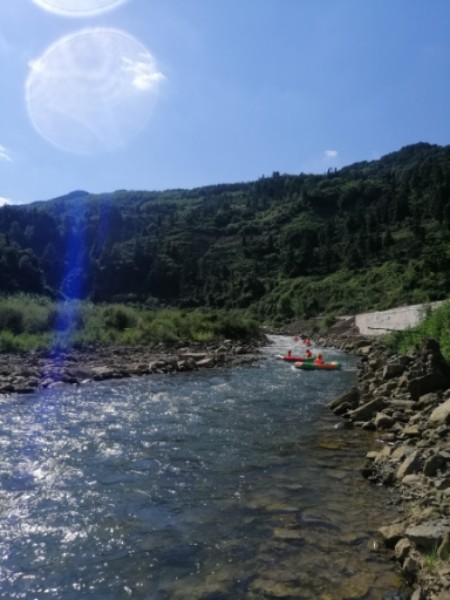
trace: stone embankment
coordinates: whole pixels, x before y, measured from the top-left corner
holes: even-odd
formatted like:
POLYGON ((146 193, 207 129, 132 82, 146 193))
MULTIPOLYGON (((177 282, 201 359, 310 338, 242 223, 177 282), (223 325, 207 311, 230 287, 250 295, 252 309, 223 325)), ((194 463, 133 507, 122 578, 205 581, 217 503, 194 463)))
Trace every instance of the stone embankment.
POLYGON ((252 343, 227 340, 217 344, 208 344, 194 343, 187 346, 180 344, 159 344, 152 347, 142 346, 101 347, 81 350, 42 352, 32 352, 21 354, 0 354, 0 394, 29 393, 41 388, 52 388, 67 384, 78 384, 93 380, 114 379, 158 373, 172 373, 195 370, 204 368, 229 367, 252 362, 258 358, 258 348, 268 342, 265 338, 252 343))
POLYGON ((391 487, 393 501, 398 503, 401 517, 394 523, 388 523, 378 532, 386 545, 392 548, 406 580, 414 589, 410 600, 450 600, 450 363, 443 358, 437 341, 429 340, 403 356, 394 355, 380 340, 363 338, 354 334, 343 336, 339 335, 318 341, 322 345, 334 346, 360 356, 357 387, 335 399, 331 404, 331 408, 347 427, 360 427, 374 432, 375 447, 368 453, 362 473, 369 481, 391 487))

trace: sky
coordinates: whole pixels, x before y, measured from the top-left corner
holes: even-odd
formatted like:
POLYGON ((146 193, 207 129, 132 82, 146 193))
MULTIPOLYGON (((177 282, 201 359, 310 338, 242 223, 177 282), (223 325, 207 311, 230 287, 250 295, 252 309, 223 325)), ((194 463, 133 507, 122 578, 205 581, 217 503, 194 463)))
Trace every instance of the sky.
POLYGON ((450 0, 0 0, 0 203, 21 204, 58 197, 77 189, 99 194, 119 190, 160 190, 249 181, 274 173, 322 173, 360 161, 377 159, 406 145, 421 142, 450 145, 450 0))

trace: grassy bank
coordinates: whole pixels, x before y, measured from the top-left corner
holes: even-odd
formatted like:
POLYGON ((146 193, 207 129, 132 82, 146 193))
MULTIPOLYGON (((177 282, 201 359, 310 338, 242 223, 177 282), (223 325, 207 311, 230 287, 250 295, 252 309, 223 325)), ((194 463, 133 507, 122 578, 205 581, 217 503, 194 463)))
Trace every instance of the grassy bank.
POLYGON ((240 311, 216 311, 204 309, 188 310, 171 309, 153 310, 143 307, 118 304, 96 304, 81 301, 55 302, 43 297, 21 294, 0 298, 0 352, 18 352, 36 349, 81 347, 93 344, 107 345, 114 344, 152 344, 160 342, 191 341, 207 342, 224 339, 253 338, 259 334, 259 325, 240 311))
POLYGON ((428 310, 425 319, 420 325, 405 331, 399 332, 389 335, 386 339, 388 346, 397 353, 403 354, 409 349, 419 344, 426 339, 432 338, 438 341, 443 355, 447 360, 450 360, 450 299, 434 311, 428 310))

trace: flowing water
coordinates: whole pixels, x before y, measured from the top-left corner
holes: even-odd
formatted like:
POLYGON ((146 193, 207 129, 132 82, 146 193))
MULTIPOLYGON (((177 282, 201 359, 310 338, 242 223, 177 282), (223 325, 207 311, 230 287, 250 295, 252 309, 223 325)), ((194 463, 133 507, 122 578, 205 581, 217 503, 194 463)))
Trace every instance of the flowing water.
POLYGON ((152 376, 41 391, 31 395, 2 398, 0 408, 0 598, 32 600, 131 600, 227 600, 272 598, 322 600, 399 598, 401 582, 395 564, 375 542, 376 528, 389 522, 387 490, 369 485, 360 475, 369 433, 337 428, 338 420, 327 406, 330 400, 356 383, 356 359, 328 350, 325 358, 343 360, 342 371, 300 371, 273 357, 293 343, 288 337, 276 336, 259 363, 230 370, 207 370, 186 374, 152 376))

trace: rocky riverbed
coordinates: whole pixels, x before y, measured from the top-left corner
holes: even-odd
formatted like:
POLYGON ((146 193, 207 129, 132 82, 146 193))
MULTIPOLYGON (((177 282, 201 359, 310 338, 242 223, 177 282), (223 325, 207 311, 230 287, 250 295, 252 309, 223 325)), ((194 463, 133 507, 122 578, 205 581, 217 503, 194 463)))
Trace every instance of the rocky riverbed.
POLYGON ((331 408, 346 427, 360 427, 374 432, 375 446, 367 455, 362 473, 372 484, 390 486, 392 490, 392 501, 399 504, 401 517, 396 523, 387 523, 378 532, 384 544, 392 549, 393 555, 399 562, 406 581, 415 589, 410 600, 450 600, 450 363, 443 358, 438 343, 430 339, 404 356, 395 355, 378 339, 365 339, 354 334, 342 336, 342 332, 318 341, 321 345, 335 346, 359 356, 358 375, 358 386, 332 401, 331 408))
POLYGON ((230 367, 251 362, 259 358, 258 348, 268 341, 264 338, 253 342, 228 340, 218 343, 192 343, 188 345, 180 343, 162 343, 151 346, 114 346, 85 348, 81 350, 59 351, 38 351, 19 354, 0 354, 0 394, 29 393, 40 388, 52 388, 67 384, 78 384, 92 380, 114 379, 156 373, 173 373, 213 367, 230 367))

